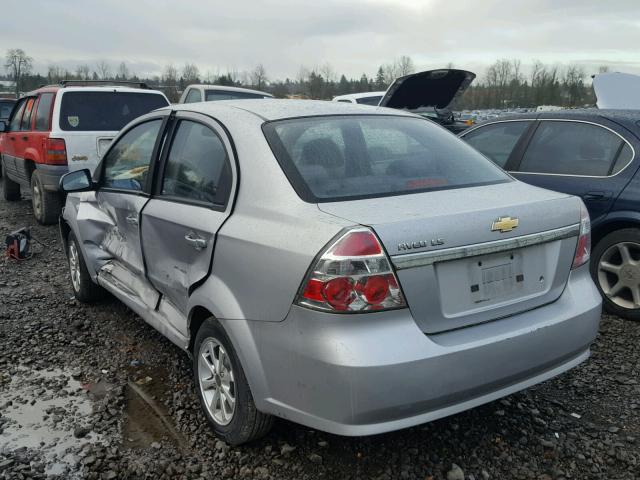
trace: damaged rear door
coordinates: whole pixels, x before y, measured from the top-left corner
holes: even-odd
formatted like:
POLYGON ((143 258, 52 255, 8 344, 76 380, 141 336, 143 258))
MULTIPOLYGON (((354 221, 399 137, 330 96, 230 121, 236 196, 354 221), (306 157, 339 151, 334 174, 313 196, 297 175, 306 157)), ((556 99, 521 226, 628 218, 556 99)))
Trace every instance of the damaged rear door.
POLYGON ((148 278, 162 295, 159 306, 160 311, 173 327, 186 334, 186 311, 189 294, 208 275, 214 249, 216 234, 230 213, 232 193, 235 188, 235 164, 232 160, 231 145, 223 129, 210 117, 190 112, 178 112, 168 135, 170 147, 164 149, 159 165, 152 197, 144 208, 141 221, 142 246, 145 258, 148 278))

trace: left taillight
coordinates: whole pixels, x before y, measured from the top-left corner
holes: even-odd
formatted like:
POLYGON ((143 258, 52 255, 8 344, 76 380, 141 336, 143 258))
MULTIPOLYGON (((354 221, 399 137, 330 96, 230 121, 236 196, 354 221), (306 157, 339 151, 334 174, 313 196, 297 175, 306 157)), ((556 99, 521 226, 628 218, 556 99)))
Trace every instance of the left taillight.
POLYGON ((584 203, 581 203, 580 230, 576 249, 572 267, 574 269, 583 265, 589 261, 591 248, 591 238, 590 217, 584 203))
POLYGON ((67 165, 67 160, 66 145, 64 139, 48 138, 45 143, 46 155, 46 159, 45 163, 55 165, 67 165))
POLYGON ((322 251, 318 259, 310 269, 301 287, 296 300, 296 304, 319 310, 349 313, 379 311, 406 307, 406 303, 396 276, 391 267, 390 261, 374 233, 369 228, 355 228, 346 232, 322 251))

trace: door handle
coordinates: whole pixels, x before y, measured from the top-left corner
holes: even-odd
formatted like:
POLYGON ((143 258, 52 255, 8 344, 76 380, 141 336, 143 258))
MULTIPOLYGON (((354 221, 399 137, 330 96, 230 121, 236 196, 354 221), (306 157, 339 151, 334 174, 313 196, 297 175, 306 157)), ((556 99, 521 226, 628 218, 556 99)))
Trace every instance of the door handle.
POLYGON ((138 221, 138 216, 134 214, 131 214, 126 217, 126 222, 132 225, 133 225, 137 226, 139 222, 138 221))
POLYGON ((582 197, 584 200, 597 201, 603 201, 608 200, 611 196, 611 192, 599 191, 591 191, 593 192, 589 192, 585 193, 582 197))
POLYGON ((16 140, 15 136, 12 136, 8 138, 12 141, 15 141, 16 140))
POLYGON ((28 141, 28 137, 27 136, 23 136, 20 138, 24 141, 28 141))
POLYGON ((207 240, 199 236, 195 232, 191 231, 185 235, 185 241, 197 250, 201 250, 207 247, 207 240))

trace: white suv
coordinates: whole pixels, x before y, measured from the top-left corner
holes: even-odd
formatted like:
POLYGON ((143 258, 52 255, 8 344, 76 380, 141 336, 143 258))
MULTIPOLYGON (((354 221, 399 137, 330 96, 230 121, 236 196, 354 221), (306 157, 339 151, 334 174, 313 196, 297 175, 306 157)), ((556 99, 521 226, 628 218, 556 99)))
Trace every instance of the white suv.
POLYGON ((237 87, 233 87, 216 85, 207 85, 196 84, 186 87, 179 101, 180 104, 207 101, 227 100, 250 99, 256 99, 273 98, 273 95, 261 91, 237 87))

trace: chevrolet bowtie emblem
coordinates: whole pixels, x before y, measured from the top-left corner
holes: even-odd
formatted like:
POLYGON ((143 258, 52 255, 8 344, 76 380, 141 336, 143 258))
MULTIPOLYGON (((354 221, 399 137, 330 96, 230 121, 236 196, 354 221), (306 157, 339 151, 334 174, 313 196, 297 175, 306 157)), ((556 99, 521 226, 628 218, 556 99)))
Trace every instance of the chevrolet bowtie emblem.
POLYGON ((491 228, 492 231, 499 231, 503 233, 510 232, 519 225, 519 218, 512 218, 509 216, 505 217, 500 217, 492 223, 491 228))

